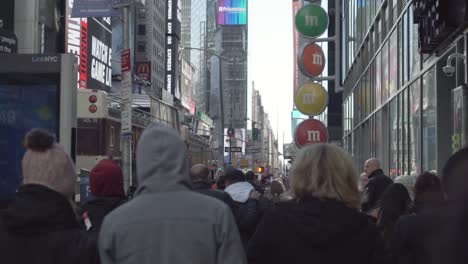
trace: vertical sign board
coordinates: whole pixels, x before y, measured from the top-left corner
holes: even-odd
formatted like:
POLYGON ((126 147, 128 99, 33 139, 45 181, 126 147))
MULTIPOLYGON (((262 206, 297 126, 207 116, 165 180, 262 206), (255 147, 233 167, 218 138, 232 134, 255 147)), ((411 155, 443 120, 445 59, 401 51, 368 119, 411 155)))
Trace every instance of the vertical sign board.
MULTIPOLYGON (((65 23, 66 27, 65 34, 65 52, 76 55, 78 59, 78 65, 82 66, 81 65, 80 57, 81 45, 81 33, 82 23, 87 23, 87 18, 75 17, 71 17, 71 14, 74 3, 74 0, 66 0, 66 8, 65 23)), ((80 70, 77 73, 77 87, 80 88, 80 70)))
POLYGON ((121 112, 122 118, 121 116, 122 124, 121 131, 122 135, 131 134, 132 130, 131 125, 132 114, 131 95, 132 97, 131 90, 132 88, 131 83, 131 64, 130 49, 124 49, 121 53, 121 68, 122 72, 121 93, 121 97, 122 101, 121 108, 121 112))
POLYGON ((105 18, 88 18, 87 28, 87 51, 81 48, 81 52, 87 52, 87 57, 86 59, 88 64, 87 79, 87 84, 89 89, 94 89, 103 90, 108 92, 111 90, 112 82, 112 37, 112 32, 111 21, 109 17, 105 18))
POLYGON ((180 40, 181 30, 181 23, 178 17, 178 0, 167 0, 166 30, 166 77, 165 84, 166 90, 172 94, 178 99, 180 99, 180 89, 178 79, 179 74, 178 57, 179 52, 178 52, 180 40))

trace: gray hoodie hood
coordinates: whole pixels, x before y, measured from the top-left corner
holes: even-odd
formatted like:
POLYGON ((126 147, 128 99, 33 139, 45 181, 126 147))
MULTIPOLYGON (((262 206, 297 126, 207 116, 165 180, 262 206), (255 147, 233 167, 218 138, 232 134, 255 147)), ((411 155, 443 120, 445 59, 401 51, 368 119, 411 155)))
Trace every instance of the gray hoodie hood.
POLYGON ((191 189, 191 183, 189 173, 189 165, 186 145, 179 135, 176 130, 158 123, 151 123, 144 131, 139 141, 136 156, 137 174, 139 185, 136 194, 181 191, 191 189))

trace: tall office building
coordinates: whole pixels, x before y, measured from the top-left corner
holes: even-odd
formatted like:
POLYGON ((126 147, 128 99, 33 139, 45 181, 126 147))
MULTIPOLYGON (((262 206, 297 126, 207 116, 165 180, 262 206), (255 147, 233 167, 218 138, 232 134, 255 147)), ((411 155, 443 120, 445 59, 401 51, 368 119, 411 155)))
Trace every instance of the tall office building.
POLYGON ((162 98, 162 91, 165 86, 165 72, 166 62, 165 57, 166 25, 165 27, 166 17, 166 0, 156 0, 152 1, 146 1, 146 7, 138 9, 136 20, 136 41, 135 62, 149 62, 151 66, 151 89, 150 94, 158 98, 162 98))
MULTIPOLYGON (((192 0, 178 0, 183 2, 182 3, 181 8, 182 6, 181 31, 181 41, 182 47, 191 47, 191 37, 192 7, 192 0)), ((189 49, 185 49, 183 50, 182 51, 182 56, 185 61, 189 63, 190 63, 191 54, 191 50, 189 49)))
POLYGON ((221 35, 221 53, 223 57, 227 58, 232 61, 222 60, 221 65, 223 98, 224 100, 224 123, 225 127, 242 128, 246 128, 247 106, 247 87, 248 83, 247 76, 247 26, 227 26, 225 27, 221 27, 219 32, 221 35))

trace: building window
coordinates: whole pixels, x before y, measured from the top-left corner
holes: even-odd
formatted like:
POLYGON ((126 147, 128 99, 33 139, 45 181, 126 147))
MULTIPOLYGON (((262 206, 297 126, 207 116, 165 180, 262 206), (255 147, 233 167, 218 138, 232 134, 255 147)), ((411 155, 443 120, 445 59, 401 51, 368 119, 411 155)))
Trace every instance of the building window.
POLYGON ((138 11, 138 18, 141 19, 146 19, 146 9, 144 8, 140 8, 138 11))
POLYGON ((146 50, 146 43, 144 42, 138 42, 137 47, 137 52, 145 52, 146 50))
POLYGON ((409 125, 409 152, 410 168, 411 174, 415 174, 417 175, 421 173, 421 116, 420 112, 421 86, 419 79, 410 85, 409 89, 409 117, 408 121, 409 125))
POLYGON ((142 36, 146 35, 146 25, 138 25, 138 35, 142 35, 142 36))
POLYGON ((433 67, 432 69, 425 73, 423 77, 422 90, 422 124, 423 144, 422 142, 423 150, 423 157, 422 155, 423 166, 422 164, 424 170, 437 170, 437 146, 436 113, 436 97, 435 68, 433 67))

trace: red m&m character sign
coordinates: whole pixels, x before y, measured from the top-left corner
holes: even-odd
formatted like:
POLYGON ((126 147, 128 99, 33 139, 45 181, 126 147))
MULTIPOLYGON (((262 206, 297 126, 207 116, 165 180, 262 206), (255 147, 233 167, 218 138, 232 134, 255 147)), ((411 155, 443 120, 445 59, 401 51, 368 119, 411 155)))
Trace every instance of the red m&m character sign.
POLYGON ((295 141, 296 145, 300 148, 306 145, 311 144, 328 143, 328 131, 325 125, 321 122, 317 120, 313 119, 303 121, 296 129, 295 136, 295 141))

